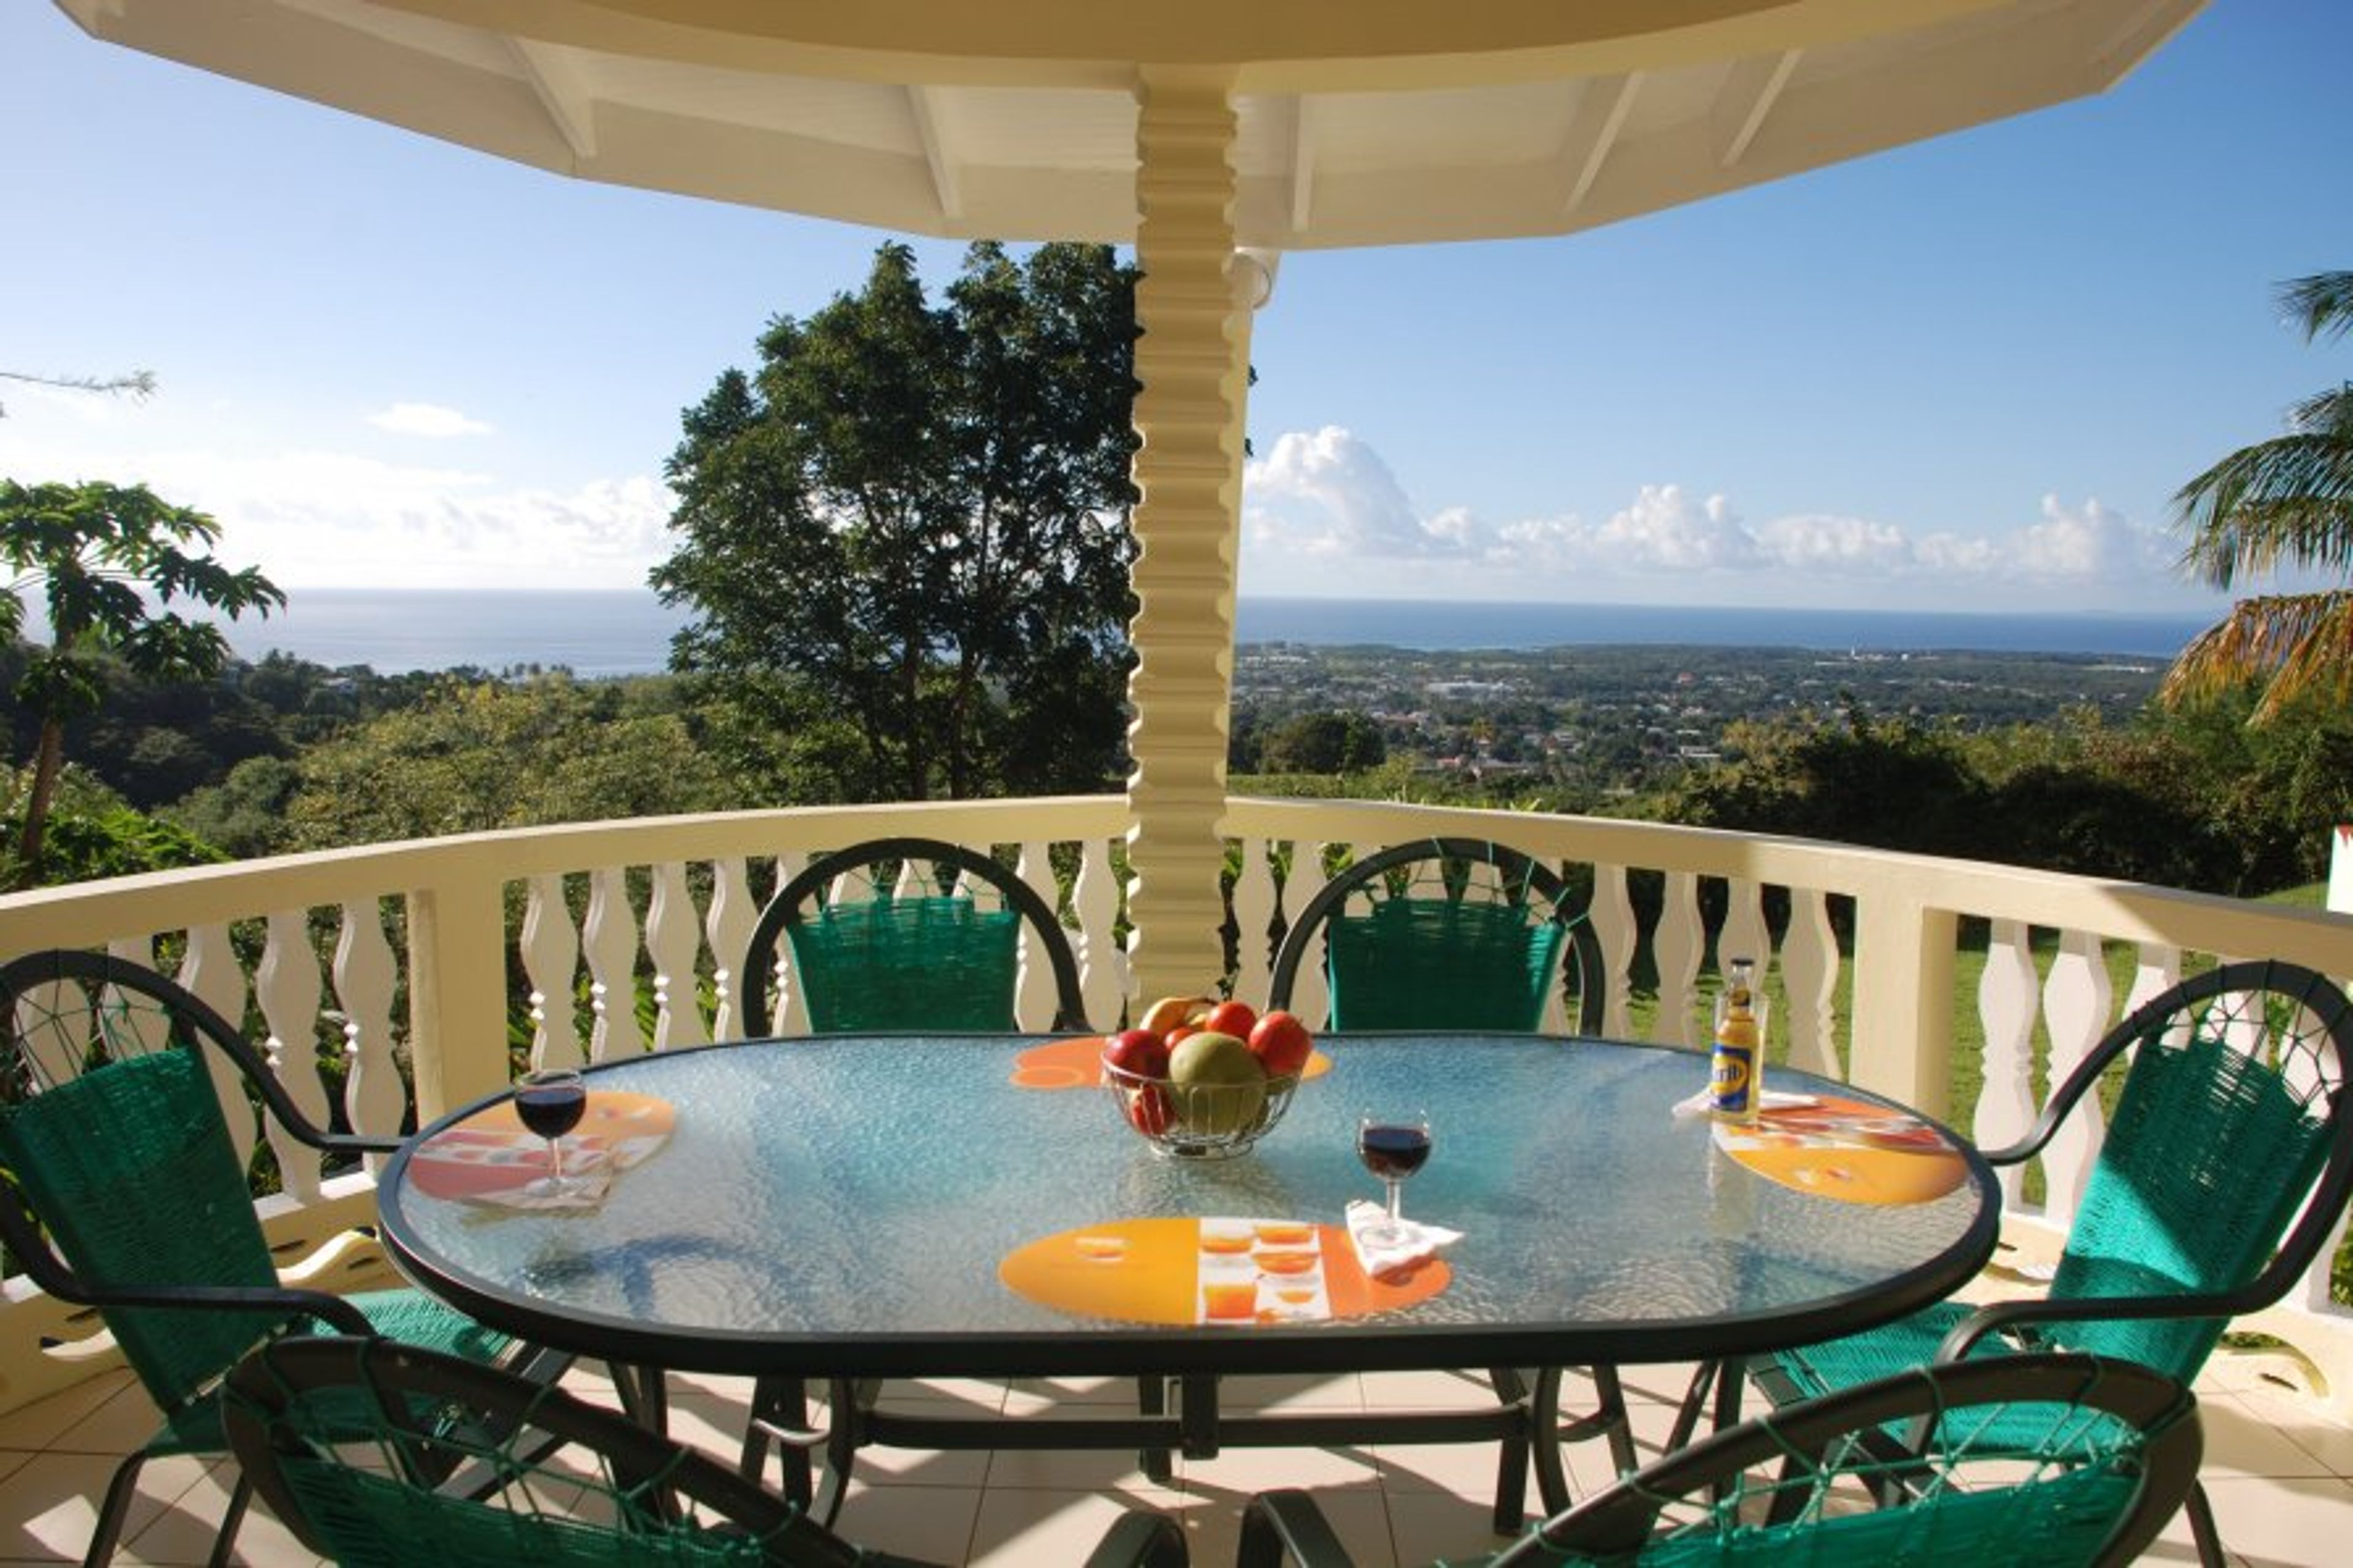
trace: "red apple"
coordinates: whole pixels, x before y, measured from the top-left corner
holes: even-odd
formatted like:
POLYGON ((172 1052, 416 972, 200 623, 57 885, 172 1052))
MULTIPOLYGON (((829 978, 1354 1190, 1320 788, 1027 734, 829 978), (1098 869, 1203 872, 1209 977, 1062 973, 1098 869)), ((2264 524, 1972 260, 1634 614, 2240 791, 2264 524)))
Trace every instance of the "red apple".
POLYGON ((1219 1004, 1208 1012, 1201 1026, 1203 1031, 1225 1034, 1246 1039, 1257 1022, 1257 1013, 1248 1004, 1236 1000, 1228 1000, 1219 1004))
POLYGON ((1173 1108, 1166 1090, 1158 1083, 1153 1083, 1127 1091, 1124 1109, 1127 1118, 1135 1128, 1147 1135, 1157 1136, 1166 1131, 1174 1121, 1173 1108))
POLYGON ((1103 1054, 1104 1061, 1113 1068, 1140 1078, 1160 1079, 1168 1076, 1169 1047, 1158 1032, 1142 1028, 1133 1028, 1117 1033, 1107 1041, 1103 1054))
POLYGON ((1277 1009, 1260 1017, 1247 1038, 1250 1050, 1258 1058, 1270 1078, 1291 1077, 1302 1072, 1313 1053, 1312 1034, 1295 1016, 1277 1009))

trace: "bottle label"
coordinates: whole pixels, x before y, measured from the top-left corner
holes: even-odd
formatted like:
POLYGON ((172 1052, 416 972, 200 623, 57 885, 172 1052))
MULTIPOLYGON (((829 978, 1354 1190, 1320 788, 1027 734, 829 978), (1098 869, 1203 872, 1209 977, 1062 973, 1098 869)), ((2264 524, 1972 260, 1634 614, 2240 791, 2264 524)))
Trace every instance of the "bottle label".
POLYGON ((1714 1047, 1711 1068, 1711 1110, 1719 1118, 1746 1118, 1754 1114, 1757 1107, 1754 1068, 1756 1052, 1754 1047, 1718 1041, 1714 1047))

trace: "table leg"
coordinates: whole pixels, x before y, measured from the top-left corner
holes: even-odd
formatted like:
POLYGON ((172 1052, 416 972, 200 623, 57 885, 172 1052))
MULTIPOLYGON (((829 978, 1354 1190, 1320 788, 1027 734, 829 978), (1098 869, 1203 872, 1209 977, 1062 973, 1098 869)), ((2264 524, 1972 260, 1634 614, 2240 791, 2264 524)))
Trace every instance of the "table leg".
POLYGON ((656 1434, 667 1435, 668 1399, 666 1373, 657 1367, 633 1367, 616 1362, 607 1364, 625 1414, 637 1424, 656 1434))
POLYGON ((883 1388, 881 1380, 834 1378, 828 1382, 829 1423, 824 1474, 818 1481, 809 1512, 815 1520, 831 1528, 844 1501, 859 1447, 868 1439, 868 1419, 883 1388))
MULTIPOLYGON (((1498 1476, 1493 1518, 1496 1533, 1518 1533, 1525 1524, 1525 1482, 1535 1438, 1542 1437, 1544 1450, 1554 1453, 1549 1421, 1538 1421, 1539 1410, 1527 1383, 1516 1368, 1489 1368, 1487 1374, 1497 1403, 1508 1410, 1516 1409, 1521 1416, 1498 1441, 1498 1476)), ((1538 1373, 1537 1388, 1543 1387, 1543 1373, 1538 1373)), ((1546 1483, 1540 1472, 1540 1495, 1546 1483)), ((1558 1463, 1556 1451, 1553 1463, 1556 1469, 1558 1463)))
MULTIPOLYGON (((1165 1375, 1140 1376, 1137 1380, 1138 1415, 1148 1417, 1166 1415, 1168 1381, 1165 1375)), ((1148 1447, 1138 1451, 1139 1468, 1146 1478, 1157 1484, 1167 1485, 1173 1482, 1174 1473, 1171 1451, 1166 1447, 1148 1447)))
POLYGON ((826 1443, 827 1433, 809 1426, 806 1380, 798 1377, 762 1377, 755 1381, 739 1468, 744 1476, 756 1479, 764 1468, 766 1451, 771 1442, 776 1447, 780 1490, 786 1500, 807 1510, 812 1500, 811 1450, 826 1443))

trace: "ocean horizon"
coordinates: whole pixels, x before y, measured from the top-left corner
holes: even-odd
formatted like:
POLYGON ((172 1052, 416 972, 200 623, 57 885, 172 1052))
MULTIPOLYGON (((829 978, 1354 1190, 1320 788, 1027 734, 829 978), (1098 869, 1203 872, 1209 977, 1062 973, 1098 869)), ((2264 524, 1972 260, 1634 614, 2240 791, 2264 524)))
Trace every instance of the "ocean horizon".
MULTIPOLYGON (((1238 642, 1391 647, 1420 651, 1625 645, 1745 647, 1883 652, 1960 650, 2169 659, 2209 622, 2196 615, 2014 614, 1298 598, 1243 598, 1238 605, 1238 642)), ((643 591, 289 589, 287 607, 268 618, 223 624, 236 654, 253 661, 274 650, 328 668, 367 666, 383 674, 471 667, 493 671, 522 666, 565 667, 585 679, 655 673, 667 668, 670 638, 690 618, 643 591)))

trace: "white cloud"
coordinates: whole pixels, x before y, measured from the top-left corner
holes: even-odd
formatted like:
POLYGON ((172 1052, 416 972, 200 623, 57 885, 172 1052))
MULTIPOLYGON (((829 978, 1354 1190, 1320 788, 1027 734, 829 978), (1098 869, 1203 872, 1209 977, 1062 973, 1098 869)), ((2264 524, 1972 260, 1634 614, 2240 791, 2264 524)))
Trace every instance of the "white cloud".
POLYGON ((1632 505, 1618 512, 1592 534, 1593 544, 1603 561, 1620 570, 1641 572, 1701 573, 1752 567, 1761 559, 1757 541, 1734 514, 1726 499, 1717 494, 1697 501, 1678 485, 1643 486, 1632 505))
POLYGON ((368 417, 370 425, 396 434, 434 438, 492 434, 493 426, 451 408, 433 404, 399 402, 368 417))
POLYGON ((1874 574, 1905 569, 1910 563, 1910 547, 1900 526, 1857 518, 1810 513, 1781 518, 1760 524, 1755 532, 1762 552, 1778 564, 1805 570, 1874 574))
POLYGON ((652 477, 595 478, 566 487, 517 487, 475 468, 399 464, 343 452, 307 449, 236 455, 209 448, 115 453, 98 463, 51 453, 38 467, 17 458, 0 439, 0 470, 32 480, 100 473, 119 482, 143 482, 171 500, 210 513, 220 524, 219 556, 235 566, 256 565, 281 586, 626 588, 642 586, 649 568, 666 555, 665 523, 674 501, 666 486, 652 477))
POLYGON ((1877 603, 1899 597, 1915 605, 1947 605, 1997 589, 2010 602, 2146 607, 2151 598, 2181 596, 2168 540, 2093 498, 2073 506, 2046 495, 2032 518, 1976 532, 1912 533, 1898 521, 1804 511, 1748 522, 1725 495, 1699 493, 1675 482, 1644 485, 1628 504, 1597 522, 1571 511, 1489 523, 1461 505, 1421 515, 1380 454, 1343 428, 1282 435, 1245 473, 1246 565, 1254 592, 1354 593, 1378 586, 1418 595, 1710 601, 1735 593, 1790 603, 1877 603), (1338 565, 1364 569, 1335 581, 1338 565), (1415 562, 1408 576, 1396 563, 1415 562))
POLYGON ((1474 547, 1479 525, 1460 509, 1423 521, 1379 454, 1342 427, 1325 426, 1313 433, 1288 433, 1278 438, 1266 456, 1247 464, 1244 482, 1248 531, 1253 539, 1278 551, 1310 556, 1370 558, 1410 558, 1460 554, 1474 547))

